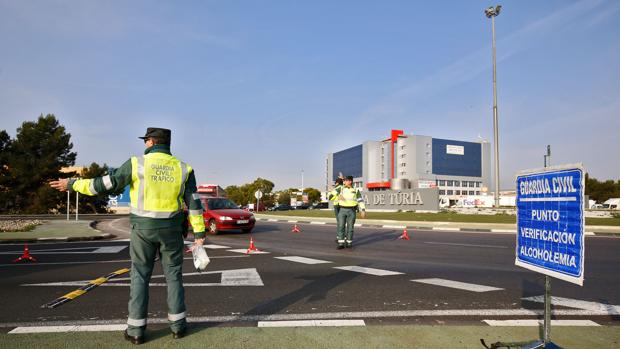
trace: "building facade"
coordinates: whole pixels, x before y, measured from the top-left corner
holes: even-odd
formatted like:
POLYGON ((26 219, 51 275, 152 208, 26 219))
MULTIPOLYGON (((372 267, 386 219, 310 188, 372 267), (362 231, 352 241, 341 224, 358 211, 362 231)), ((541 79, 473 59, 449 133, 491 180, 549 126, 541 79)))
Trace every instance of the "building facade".
POLYGON ((326 186, 330 187, 340 174, 354 176, 354 186, 367 191, 386 190, 398 190, 422 188, 438 188, 439 197, 452 201, 468 195, 486 195, 490 186, 491 170, 491 152, 490 143, 486 141, 472 142, 435 138, 428 136, 404 134, 402 130, 392 130, 390 138, 378 141, 367 141, 359 145, 333 153, 328 154, 326 161, 326 186))

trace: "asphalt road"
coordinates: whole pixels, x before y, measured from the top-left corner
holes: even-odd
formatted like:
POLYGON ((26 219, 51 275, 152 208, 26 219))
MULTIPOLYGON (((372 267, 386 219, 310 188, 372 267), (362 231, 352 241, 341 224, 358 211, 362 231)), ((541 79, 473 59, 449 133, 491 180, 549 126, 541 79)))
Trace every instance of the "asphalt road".
MULTIPOLYGON (((228 326, 237 326, 267 319, 329 319, 354 318, 376 323, 480 324, 480 320, 535 318, 542 308, 542 303, 525 299, 543 295, 544 276, 514 266, 515 235, 504 234, 427 231, 409 231, 411 241, 398 240, 401 230, 357 227, 353 249, 335 250, 335 226, 302 224, 300 233, 291 233, 291 223, 258 222, 252 235, 258 248, 269 253, 248 255, 232 249, 248 249, 249 236, 238 231, 208 237, 210 264, 206 273, 196 274, 189 254, 184 267, 188 313, 192 322, 215 322, 228 326)), ((90 280, 130 265, 128 241, 116 241, 36 244, 30 246, 31 252, 39 261, 33 264, 14 264, 10 261, 20 255, 23 245, 0 245, 0 308, 0 326, 7 330, 17 325, 125 322, 127 313, 128 281, 122 277, 56 309, 44 309, 40 306, 79 287, 79 281, 90 280)), ((589 319, 601 324, 618 325, 620 312, 620 253, 620 239, 612 237, 587 237, 586 242, 585 282, 583 287, 553 279, 552 286, 557 319, 589 319)), ((166 289, 162 278, 156 277, 152 281, 149 314, 151 322, 166 322, 166 289)), ((127 218, 102 222, 98 228, 121 237, 128 232, 127 218)), ((162 275, 159 265, 153 275, 162 275)))

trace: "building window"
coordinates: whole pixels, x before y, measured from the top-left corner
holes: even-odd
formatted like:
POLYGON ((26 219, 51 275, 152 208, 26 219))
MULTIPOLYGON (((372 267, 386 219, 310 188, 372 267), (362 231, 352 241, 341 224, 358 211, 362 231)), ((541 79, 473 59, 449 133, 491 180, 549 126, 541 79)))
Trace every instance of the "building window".
POLYGON ((406 167, 406 163, 401 163, 401 167, 406 167))
POLYGON ((481 182, 477 182, 475 184, 477 185, 475 185, 477 188, 481 186, 481 182))
POLYGON ((429 166, 430 164, 430 162, 428 161, 426 161, 426 166, 429 166))
POLYGON ((469 195, 475 195, 475 191, 469 191, 469 195))
POLYGON ((480 195, 480 191, 476 191, 475 194, 476 195, 480 195))
POLYGON ((446 185, 446 181, 444 180, 439 180, 438 183, 438 185, 443 187, 444 186, 446 185))
POLYGON ((453 190, 447 190, 447 195, 453 195, 453 190))
POLYGON ((430 143, 426 143, 426 147, 429 148, 430 148, 430 143))
POLYGON ((454 182, 450 180, 449 180, 446 182, 448 187, 451 187, 455 185, 453 184, 454 182))
POLYGON ((454 185, 455 187, 459 187, 460 185, 460 181, 454 181, 454 185))
POLYGON ((405 149, 405 145, 401 145, 400 149, 403 150, 405 149))
POLYGON ((406 176, 406 172, 404 171, 400 172, 400 174, 404 176, 405 174, 406 176))
POLYGON ((459 190, 455 190, 455 195, 461 195, 461 191, 459 190))
POLYGON ((445 195, 446 191, 444 190, 439 190, 439 195, 445 195))

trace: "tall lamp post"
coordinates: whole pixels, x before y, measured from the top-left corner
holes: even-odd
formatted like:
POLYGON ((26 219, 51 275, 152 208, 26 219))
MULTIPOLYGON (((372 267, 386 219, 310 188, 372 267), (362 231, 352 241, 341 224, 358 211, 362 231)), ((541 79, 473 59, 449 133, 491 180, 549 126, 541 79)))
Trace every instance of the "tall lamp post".
POLYGON ((496 56, 495 33, 495 17, 498 16, 501 10, 501 5, 497 5, 496 7, 490 7, 484 10, 487 18, 491 18, 492 24, 492 48, 493 70, 493 117, 494 139, 495 174, 495 207, 499 207, 499 199, 500 201, 499 190, 500 186, 499 181, 499 155, 498 132, 498 113, 497 102, 496 79, 496 56))

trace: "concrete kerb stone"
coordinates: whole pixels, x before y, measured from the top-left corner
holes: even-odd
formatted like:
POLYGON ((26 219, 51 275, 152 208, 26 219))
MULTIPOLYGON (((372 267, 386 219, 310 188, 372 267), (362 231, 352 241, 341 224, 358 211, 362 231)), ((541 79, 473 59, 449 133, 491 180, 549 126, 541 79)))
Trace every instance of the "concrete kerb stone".
MULTIPOLYGON (((469 223, 443 222, 423 222, 407 221, 385 220, 371 220, 365 219, 364 221, 369 223, 356 223, 356 227, 372 228, 399 229, 405 228, 409 229, 418 230, 451 231, 457 232, 478 233, 516 234, 516 226, 512 224, 469 223)), ((257 214, 256 217, 258 221, 279 222, 292 222, 306 224, 315 224, 336 225, 335 218, 316 217, 311 221, 307 221, 307 217, 283 216, 261 215, 257 214)), ((608 226, 586 226, 587 231, 585 233, 586 236, 620 236, 620 227, 608 226)))

